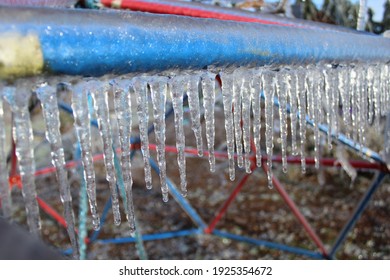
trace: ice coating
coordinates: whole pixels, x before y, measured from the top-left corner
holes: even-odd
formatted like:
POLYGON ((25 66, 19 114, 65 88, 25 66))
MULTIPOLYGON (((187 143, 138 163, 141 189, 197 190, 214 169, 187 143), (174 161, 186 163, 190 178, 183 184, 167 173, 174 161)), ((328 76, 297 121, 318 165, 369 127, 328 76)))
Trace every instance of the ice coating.
POLYGON ((209 157, 210 171, 213 172, 215 171, 215 154, 214 150, 215 132, 215 121, 214 117, 215 103, 215 88, 216 86, 215 75, 209 73, 205 73, 202 77, 201 83, 202 85, 203 102, 205 111, 206 133, 207 147, 208 147, 209 157))
POLYGON ((285 71, 280 71, 277 75, 277 87, 276 85, 278 99, 279 103, 279 108, 280 130, 281 143, 282 157, 282 164, 283 172, 287 173, 287 115, 287 99, 289 88, 288 77, 285 71))
POLYGON ((246 173, 251 173, 251 163, 250 159, 251 147, 251 120, 250 122, 251 104, 251 72, 245 77, 243 78, 243 82, 240 95, 241 95, 242 107, 242 130, 243 134, 244 152, 244 161, 246 173))
POLYGON ((265 100, 265 110, 266 130, 265 134, 266 140, 267 165, 267 171, 268 187, 273 189, 272 176, 272 167, 273 145, 274 147, 273 140, 273 135, 274 131, 273 127, 274 119, 274 102, 275 88, 276 80, 275 73, 269 70, 265 70, 263 73, 262 78, 265 100))
MULTIPOLYGON (((132 127, 131 110, 137 109, 141 147, 144 163, 146 188, 152 187, 148 134, 149 112, 148 96, 151 95, 158 162, 163 200, 167 201, 168 195, 165 153, 165 134, 166 98, 169 93, 173 106, 178 166, 182 195, 187 195, 187 188, 184 127, 183 122, 183 94, 188 93, 192 128, 195 136, 199 154, 203 153, 201 122, 201 113, 204 112, 205 128, 204 132, 207 143, 210 171, 215 171, 215 155, 221 155, 213 150, 217 129, 214 111, 221 97, 223 104, 229 174, 231 180, 235 179, 235 156, 239 167, 245 167, 246 172, 252 172, 252 161, 255 155, 257 167, 262 165, 261 139, 265 136, 265 151, 267 155, 267 173, 268 185, 272 187, 273 156, 275 126, 274 119, 278 117, 280 125, 280 139, 275 139, 281 144, 282 168, 286 171, 288 155, 300 155, 302 172, 306 170, 306 152, 311 153, 307 149, 306 124, 312 125, 313 131, 308 132, 314 139, 314 149, 315 167, 319 167, 322 148, 321 131, 328 135, 327 145, 330 149, 340 133, 352 136, 355 147, 360 149, 367 140, 368 125, 372 125, 382 129, 382 117, 388 114, 390 103, 388 65, 376 64, 359 64, 343 65, 319 64, 318 65, 245 68, 219 70, 219 77, 210 70, 161 73, 157 75, 142 74, 133 78, 123 77, 115 78, 111 84, 116 118, 113 128, 118 127, 120 150, 120 167, 122 171, 126 193, 126 213, 132 232, 135 225, 132 198, 132 181, 130 155, 130 139, 132 127), (132 108, 130 96, 132 93, 137 99, 137 108, 132 108), (265 124, 265 134, 261 129, 265 124), (274 116, 275 109, 279 113, 274 116), (221 84, 221 90, 217 87, 221 84)), ((116 185, 113 144, 107 97, 107 91, 111 91, 104 79, 100 80, 81 79, 73 88, 72 108, 74 112, 76 133, 81 147, 81 158, 84 168, 93 223, 95 230, 100 226, 96 206, 95 179, 92 158, 90 123, 87 98, 89 93, 93 95, 95 109, 103 142, 105 162, 110 189, 116 189, 116 185)), ((48 124, 47 133, 49 141, 54 143, 54 154, 61 158, 58 112, 55 108, 55 89, 43 84, 38 91, 43 103, 44 115, 48 124)), ((8 89, 5 98, 11 105, 11 109, 19 112, 19 127, 21 118, 26 120, 29 113, 20 109, 24 106, 15 105, 12 93, 16 89, 8 89)), ((353 179, 353 174, 341 152, 336 150, 341 164, 353 179)), ((0 168, 6 170, 4 163, 4 148, 0 148, 1 158, 0 168)), ((383 152, 388 157, 389 151, 387 139, 383 152)), ((29 91, 30 85, 19 87, 19 91, 29 91)), ((1 145, 4 146, 4 129, 0 135, 1 145)), ((119 213, 119 207, 114 200, 114 212, 119 213)), ((0 114, 0 129, 4 128, 2 114, 0 114)), ((60 158, 56 167, 65 164, 60 158)), ((7 176, 2 176, 2 182, 7 182, 7 176)), ((22 125, 28 129, 28 121, 22 125)), ((7 197, 3 189, 1 195, 7 197)), ((117 223, 120 216, 115 218, 117 223)))
POLYGON ((95 173, 93 164, 92 153, 91 140, 90 119, 88 107, 88 83, 81 82, 73 87, 72 105, 74 120, 74 125, 77 137, 80 144, 81 155, 81 159, 84 171, 84 176, 86 183, 88 198, 92 219, 92 223, 94 230, 98 230, 100 227, 100 218, 97 211, 96 194, 96 188, 95 173))
POLYGON ((307 103, 306 98, 306 72, 301 68, 296 70, 294 74, 296 78, 297 82, 298 107, 299 117, 299 130, 301 149, 300 147, 301 163, 301 167, 302 173, 306 173, 306 160, 305 158, 306 154, 305 150, 306 136, 306 114, 307 110, 306 107, 307 103))
POLYGON ((189 78, 187 90, 188 101, 190 110, 192 129, 194 133, 196 139, 196 143, 198 152, 198 156, 203 156, 203 148, 202 133, 200 119, 200 112, 199 89, 199 76, 195 74, 190 76, 189 78))
POLYGON ((298 116, 297 118, 298 106, 297 95, 299 94, 298 89, 298 85, 297 76, 293 73, 290 71, 286 73, 287 77, 287 89, 288 99, 290 110, 290 117, 291 121, 290 125, 291 133, 291 144, 292 152, 291 152, 294 156, 298 155, 297 136, 297 132, 298 116))
POLYGON ((131 153, 131 147, 130 143, 132 123, 131 99, 129 87, 130 87, 130 80, 119 80, 112 82, 113 87, 115 112, 119 130, 120 154, 120 159, 124 186, 126 198, 126 203, 125 207, 126 211, 126 217, 129 224, 131 233, 135 232, 135 216, 133 198, 132 190, 133 182, 131 170, 131 161, 130 157, 131 153))
POLYGON ((146 188, 151 190, 152 186, 151 168, 149 160, 150 155, 149 148, 148 128, 149 120, 147 86, 146 81, 141 78, 137 77, 132 79, 130 90, 136 95, 137 105, 137 114, 138 118, 140 135, 141 145, 141 150, 143 157, 146 188))
POLYGON ((251 89, 251 96, 253 120, 253 133, 254 143, 256 150, 256 164, 259 168, 262 164, 261 143, 260 145, 261 139, 261 95, 262 89, 261 70, 256 69, 253 74, 251 84, 252 82, 251 89))
POLYGON ((242 117, 241 119, 242 107, 241 101, 242 99, 241 94, 244 87, 243 85, 246 73, 242 69, 238 69, 234 71, 233 88, 233 114, 234 124, 235 142, 237 158, 237 164, 241 169, 244 165, 243 159, 243 155, 242 134, 241 123, 242 117))
POLYGON ((121 221, 118 190, 117 189, 117 182, 115 169, 114 162, 114 154, 112 137, 110 121, 109 117, 108 98, 108 83, 101 82, 91 81, 90 85, 91 85, 90 91, 91 91, 94 102, 94 108, 97 116, 99 131, 102 139, 103 145, 104 162, 106 170, 106 179, 108 182, 110 190, 112 207, 114 218, 114 225, 120 225, 121 221))
POLYGON ((10 193, 8 173, 6 162, 6 142, 5 144, 6 139, 5 126, 4 120, 3 99, 3 91, 4 89, 2 84, 0 84, 0 196, 1 200, 2 216, 6 219, 10 219, 12 214, 11 203, 11 195, 10 193))
POLYGON ((46 138, 50 144, 51 150, 52 162, 56 169, 56 174, 60 192, 61 201, 64 207, 64 217, 66 222, 68 234, 72 245, 72 254, 75 259, 79 259, 79 248, 75 226, 75 222, 72 204, 72 198, 70 190, 70 185, 68 179, 68 174, 65 168, 65 158, 60 129, 60 123, 56 88, 46 84, 42 84, 36 91, 37 95, 41 102, 46 128, 46 138))
POLYGON ((221 89, 222 87, 223 102, 225 121, 225 125, 227 148, 228 153, 229 171, 229 177, 232 182, 235 178, 235 172, 234 149, 234 125, 232 109, 233 101, 233 74, 228 74, 220 73, 222 84, 221 89))
POLYGON ((168 202, 168 188, 166 180, 166 172, 165 149, 165 109, 166 105, 167 85, 167 77, 151 77, 148 83, 150 87, 151 94, 153 106, 154 124, 156 141, 157 145, 157 158, 159 169, 160 182, 161 184, 162 198, 164 202, 168 202))
POLYGON ((177 157, 178 164, 180 177, 180 181, 181 191, 184 197, 187 193, 186 167, 186 161, 184 149, 185 147, 185 137, 183 123, 183 98, 185 91, 185 86, 186 76, 175 76, 170 82, 169 87, 173 105, 174 113, 175 130, 176 138, 176 147, 178 152, 177 157))
POLYGON ((5 100, 8 102, 13 113, 13 135, 16 145, 16 153, 22 185, 22 193, 25 205, 28 226, 31 233, 39 236, 41 227, 35 181, 35 166, 33 140, 33 133, 28 106, 31 94, 32 84, 28 81, 18 83, 17 88, 9 88, 5 90, 4 95, 5 100))

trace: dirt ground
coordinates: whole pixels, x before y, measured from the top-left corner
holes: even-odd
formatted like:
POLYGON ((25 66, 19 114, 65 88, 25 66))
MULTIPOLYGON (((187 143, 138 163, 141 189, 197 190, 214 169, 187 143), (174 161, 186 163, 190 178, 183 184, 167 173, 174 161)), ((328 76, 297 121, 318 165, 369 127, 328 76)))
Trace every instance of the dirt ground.
MULTIPOLYGON (((357 180, 351 184, 351 180, 343 170, 335 167, 316 169, 309 167, 306 173, 302 174, 299 166, 290 165, 286 175, 281 170, 281 166, 275 164, 274 172, 292 198, 329 250, 351 213, 370 184, 374 174, 367 171, 359 171, 357 180)), ((239 235, 285 244, 315 251, 316 247, 276 190, 268 188, 265 173, 260 169, 256 169, 217 225, 216 229, 239 235)), ((143 242, 148 259, 306 259, 306 257, 211 235, 202 234, 161 240, 143 242)), ((383 185, 377 190, 363 215, 351 232, 337 254, 338 259, 390 259, 390 182, 388 177, 383 185)), ((153 174, 153 190, 145 189, 142 157, 138 151, 132 163, 134 183, 133 189, 134 201, 139 231, 142 235, 195 228, 195 224, 170 195, 169 203, 162 202, 158 176, 153 174)), ((190 156, 187 159, 188 201, 206 223, 210 222, 245 172, 236 168, 236 181, 232 182, 228 179, 228 169, 227 160, 217 160, 216 173, 210 173, 207 159, 190 156)), ((139 259, 136 246, 132 243, 109 245, 96 242, 87 246, 88 259, 139 259)), ((42 236, 45 242, 60 249, 65 249, 70 247, 65 229, 49 216, 41 211, 42 227, 42 236)), ((62 210, 55 176, 51 174, 36 178, 38 195, 62 214, 62 210)), ((33 117, 35 140, 39 143, 35 152, 38 168, 50 165, 49 146, 44 142, 40 143, 44 136, 39 109, 36 109, 33 117)), ((98 208, 101 214, 109 193, 102 162, 97 162, 95 166, 97 177, 98 208)), ((64 146, 68 160, 72 159, 75 137, 71 124, 71 118, 64 113, 61 113, 64 146)), ((125 237, 129 235, 126 222, 118 227, 114 226, 111 211, 98 239, 125 237)), ((215 147, 222 151, 225 147, 225 133, 223 125, 224 120, 222 106, 216 106, 216 140, 215 147)), ((12 195, 15 208, 14 219, 25 226, 24 204, 19 190, 14 189, 12 195)), ((175 185, 179 187, 179 177, 176 154, 167 153, 167 175, 175 185)), ((79 178, 76 170, 70 170, 69 175, 71 180, 75 214, 77 221, 79 198, 79 178)), ((195 147, 195 141, 190 126, 189 113, 185 112, 186 147, 195 147)), ((168 117, 167 122, 167 145, 175 145, 173 117, 168 117)), ((307 154, 312 153, 312 131, 308 130, 307 154)), ((101 151, 100 139, 94 145, 95 152, 101 151)), ((323 151, 324 156, 333 155, 324 146, 323 151)), ((89 237, 92 232, 89 212, 88 214, 89 237)), ((92 129, 94 135, 93 139, 99 139, 97 129, 92 129)), ((279 146, 276 138, 275 155, 279 153, 279 146)), ((149 138, 154 144, 154 133, 149 138)), ((124 213, 121 220, 125 221, 124 213)), ((377 140, 373 139, 374 146, 377 140)), ((155 152, 151 155, 156 158, 155 152)))

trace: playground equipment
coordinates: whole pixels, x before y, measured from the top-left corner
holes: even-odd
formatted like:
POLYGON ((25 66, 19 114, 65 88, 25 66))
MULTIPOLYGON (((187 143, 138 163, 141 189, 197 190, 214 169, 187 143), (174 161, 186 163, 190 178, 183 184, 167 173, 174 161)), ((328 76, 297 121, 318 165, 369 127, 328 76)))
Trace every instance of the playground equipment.
MULTIPOLYGON (((120 224, 119 195, 123 197, 129 228, 136 232, 136 223, 133 210, 131 166, 132 147, 142 149, 146 187, 151 188, 151 168, 159 173, 163 200, 167 201, 169 191, 196 223, 197 228, 165 235, 143 236, 143 240, 206 233, 293 252, 316 258, 332 258, 375 191, 389 172, 387 158, 365 146, 367 126, 373 122, 379 129, 380 119, 390 112, 389 76, 390 44, 389 39, 362 33, 305 25, 298 28, 294 25, 254 22, 241 22, 117 11, 94 11, 39 8, 18 8, 0 7, 0 45, 6 55, 1 58, 2 96, 9 105, 14 117, 14 132, 20 177, 15 174, 8 178, 5 162, 4 141, 5 130, 1 130, 1 174, 3 215, 10 216, 10 204, 7 180, 22 187, 31 232, 39 235, 40 225, 37 195, 34 181, 35 169, 32 142, 33 138, 28 105, 31 92, 35 92, 41 102, 46 125, 47 138, 51 146, 54 170, 57 174, 64 210, 65 221, 72 245, 74 257, 78 258, 78 243, 83 244, 85 240, 77 238, 66 167, 77 163, 66 164, 62 147, 56 93, 61 88, 72 93, 72 108, 61 103, 59 107, 73 114, 80 147, 79 155, 82 165, 95 234, 87 241, 95 242, 109 206, 105 208, 101 218, 96 206, 95 175, 91 145, 90 123, 98 127, 102 137, 104 160, 110 192, 115 224, 120 224), (229 178, 235 180, 235 163, 249 174, 257 167, 262 167, 267 174, 269 188, 275 187, 318 248, 319 253, 265 241, 241 237, 216 230, 216 225, 247 179, 243 178, 214 219, 207 225, 186 200, 186 172, 185 155, 195 151, 185 148, 183 129, 183 98, 188 98, 198 156, 207 155, 212 173, 216 157, 227 157, 229 164, 229 178), (304 173, 307 164, 320 165, 320 132, 326 133, 329 147, 335 140, 376 163, 352 163, 352 167, 364 167, 378 170, 378 174, 366 195, 329 252, 272 173, 272 161, 280 160, 285 171, 288 162, 300 161, 304 173), (227 154, 214 151, 215 126, 214 119, 214 102, 221 94, 224 108, 227 154), (178 153, 181 195, 167 177, 165 153, 172 149, 178 153), (165 115, 175 113, 176 149, 165 145, 165 115), (273 157, 274 120, 274 105, 279 108, 281 147, 282 157, 273 157), (108 96, 114 99, 114 111, 119 130, 120 147, 113 147, 113 133, 109 117, 108 96), (315 156, 312 162, 306 159, 305 148, 306 124, 314 128, 315 156), (131 95, 136 97, 140 137, 131 139, 132 121, 131 95), (148 137, 149 110, 152 109, 156 146, 150 145, 148 137), (264 103, 266 148, 261 147, 262 99, 264 103), (203 151, 201 117, 203 109, 206 126, 207 151, 203 151), (300 154, 300 158, 289 158, 287 154, 287 134, 291 134, 292 156, 300 154), (91 96, 97 121, 92 119, 87 96, 91 96), (150 157, 149 151, 153 147, 157 152, 157 164, 150 157), (167 100, 172 104, 172 110, 166 108, 167 100), (288 113, 290 117, 291 131, 288 131, 288 113), (151 108, 147 104, 149 94, 151 98, 151 108)), ((137 237, 99 241, 116 243, 136 241, 137 237)), ((383 150, 388 154, 389 146, 388 136, 383 150)))

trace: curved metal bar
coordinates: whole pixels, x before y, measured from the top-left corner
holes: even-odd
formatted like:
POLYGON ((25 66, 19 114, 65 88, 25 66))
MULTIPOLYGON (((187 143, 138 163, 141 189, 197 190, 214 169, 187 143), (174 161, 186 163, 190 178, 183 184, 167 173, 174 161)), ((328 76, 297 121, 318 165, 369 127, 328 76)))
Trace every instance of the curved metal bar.
POLYGON ((235 8, 227 8, 214 5, 210 5, 194 2, 171 0, 88 0, 83 1, 87 7, 92 8, 102 7, 100 6, 115 8, 129 9, 133 11, 139 11, 164 14, 173 14, 187 16, 206 18, 213 18, 223 20, 230 20, 246 22, 254 22, 263 24, 280 25, 300 28, 317 29, 330 30, 332 31, 365 34, 371 34, 366 32, 357 31, 354 29, 323 23, 305 20, 285 17, 264 13, 257 13, 235 8))
MULTIPOLYGON (((100 76, 106 74, 122 74, 138 71, 142 72, 180 68, 181 69, 200 69, 210 66, 222 67, 247 65, 254 66, 277 64, 304 64, 322 61, 331 63, 370 62, 378 62, 385 63, 390 61, 390 39, 379 37, 333 32, 249 23, 142 13, 122 11, 107 11, 37 8, 15 8, 2 6, 0 10, 0 38, 13 33, 16 37, 33 36, 38 38, 44 62, 44 70, 58 74, 64 74, 90 76, 100 76)), ((8 64, 19 66, 18 53, 8 64)), ((0 71, 5 67, 0 58, 0 71)), ((13 48, 5 42, 3 45, 7 48, 13 48)))

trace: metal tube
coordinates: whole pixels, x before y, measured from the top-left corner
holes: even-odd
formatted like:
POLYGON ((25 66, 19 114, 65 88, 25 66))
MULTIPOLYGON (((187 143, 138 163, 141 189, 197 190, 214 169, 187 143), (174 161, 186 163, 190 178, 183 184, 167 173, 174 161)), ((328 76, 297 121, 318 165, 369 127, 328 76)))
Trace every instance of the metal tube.
POLYGON ((4 62, 0 56, 0 76, 6 77, 33 74, 43 70, 57 74, 96 76, 107 74, 121 74, 138 71, 142 72, 171 69, 202 69, 208 66, 224 67, 245 65, 256 66, 275 64, 300 64, 315 63, 320 61, 337 63, 362 62, 378 62, 385 63, 390 61, 390 40, 377 36, 370 36, 304 29, 259 24, 142 13, 115 11, 102 11, 42 8, 20 8, 0 7, 0 38, 4 39, 3 48, 12 53, 12 58, 4 62), (28 55, 34 55, 43 60, 43 65, 36 63, 35 57, 25 57, 13 52, 13 46, 20 41, 34 43, 28 55), (6 70, 10 67, 17 67, 27 61, 31 63, 32 73, 13 71, 8 76, 6 70))
POLYGON ((359 33, 355 30, 350 28, 328 24, 298 19, 279 16, 271 14, 252 12, 235 8, 227 8, 214 5, 210 5, 194 2, 171 0, 110 0, 87 0, 83 3, 90 8, 104 7, 128 9, 135 11, 139 11, 163 14, 172 14, 195 17, 208 18, 213 18, 223 20, 228 20, 266 24, 288 26, 300 28, 317 29, 329 30, 341 32, 359 33))
POLYGON ((337 251, 344 241, 350 231, 354 226, 359 219, 361 215, 364 211, 370 201, 372 196, 375 192, 381 185, 386 175, 385 173, 379 172, 375 177, 372 184, 366 192, 356 208, 353 213, 349 221, 347 222, 337 238, 329 254, 329 258, 334 258, 337 251))

